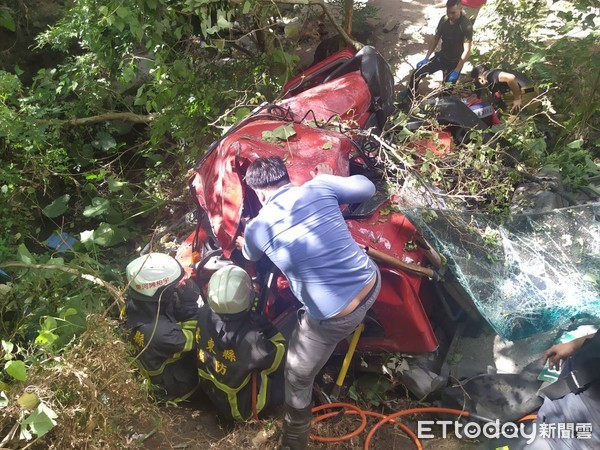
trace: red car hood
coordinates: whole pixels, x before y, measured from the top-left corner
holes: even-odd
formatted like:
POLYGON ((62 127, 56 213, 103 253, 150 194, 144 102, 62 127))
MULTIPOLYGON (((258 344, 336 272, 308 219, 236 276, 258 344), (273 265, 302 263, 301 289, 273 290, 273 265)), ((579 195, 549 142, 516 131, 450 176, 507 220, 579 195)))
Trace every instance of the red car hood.
POLYGON ((221 245, 225 257, 229 257, 235 246, 235 238, 238 233, 245 197, 251 191, 243 181, 243 175, 251 162, 260 157, 279 156, 285 159, 291 182, 299 186, 311 178, 310 173, 318 163, 328 163, 333 169, 335 174, 345 176, 349 174, 349 156, 354 147, 347 137, 335 131, 313 127, 297 123, 293 124, 295 135, 279 142, 267 142, 263 137, 263 132, 272 131, 285 124, 279 120, 257 120, 248 123, 230 135, 221 140, 193 175, 190 183, 197 199, 203 209, 207 212, 214 235, 221 245))

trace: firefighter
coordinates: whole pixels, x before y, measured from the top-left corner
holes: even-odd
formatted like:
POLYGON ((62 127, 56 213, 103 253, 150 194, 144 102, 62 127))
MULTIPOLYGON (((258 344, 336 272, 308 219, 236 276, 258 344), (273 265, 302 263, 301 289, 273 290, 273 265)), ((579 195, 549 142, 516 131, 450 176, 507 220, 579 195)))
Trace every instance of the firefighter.
POLYGON ((284 387, 282 362, 285 354, 284 338, 273 326, 267 318, 252 311, 254 293, 250 277, 241 267, 230 265, 220 269, 211 276, 208 286, 207 304, 201 308, 195 336, 197 347, 198 373, 202 389, 211 399, 221 417, 240 421, 248 419, 266 408, 283 402, 284 387))
POLYGON ((129 285, 125 311, 126 317, 125 327, 128 333, 128 342, 140 369, 151 381, 156 399, 177 401, 184 400, 190 397, 198 387, 198 380, 195 357, 194 340, 199 306, 202 302, 197 285, 190 279, 184 279, 184 271, 180 264, 172 257, 162 253, 150 253, 134 260, 126 268, 129 285))

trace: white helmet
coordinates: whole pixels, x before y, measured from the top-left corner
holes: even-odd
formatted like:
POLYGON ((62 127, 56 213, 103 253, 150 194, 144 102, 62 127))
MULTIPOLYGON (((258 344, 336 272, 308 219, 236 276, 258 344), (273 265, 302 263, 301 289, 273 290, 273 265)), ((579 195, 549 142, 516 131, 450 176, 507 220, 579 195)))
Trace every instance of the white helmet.
POLYGON ((139 293, 146 296, 151 297, 159 290, 167 286, 180 280, 183 274, 183 269, 179 263, 172 257, 168 255, 160 253, 149 253, 149 254, 141 256, 128 264, 126 270, 127 278, 130 283, 130 288, 139 293))
POLYGON ((211 276, 208 287, 208 302, 211 309, 218 314, 235 314, 249 309, 251 299, 253 292, 251 280, 248 274, 240 267, 233 265, 229 265, 218 270, 211 276))

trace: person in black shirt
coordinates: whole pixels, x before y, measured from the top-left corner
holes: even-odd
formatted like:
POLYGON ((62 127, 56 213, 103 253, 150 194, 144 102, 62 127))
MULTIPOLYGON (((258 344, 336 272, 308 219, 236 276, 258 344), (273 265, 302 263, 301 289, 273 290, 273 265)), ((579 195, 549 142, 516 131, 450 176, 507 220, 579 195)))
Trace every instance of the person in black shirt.
POLYGON ((447 11, 438 24, 435 34, 431 41, 426 57, 418 63, 409 80, 409 89, 402 93, 401 97, 414 96, 422 78, 429 74, 442 70, 444 75, 444 81, 454 83, 458 80, 460 73, 464 64, 470 56, 473 32, 472 23, 465 15, 459 0, 449 0, 446 5, 447 11), (441 40, 441 48, 430 60, 429 58, 441 40))
POLYGON ((472 69, 471 76, 474 80, 477 87, 486 87, 491 92, 498 107, 503 108, 510 106, 510 112, 514 114, 518 113, 522 108, 528 104, 538 96, 539 90, 528 76, 520 72, 506 69, 490 69, 486 64, 479 64, 472 69))

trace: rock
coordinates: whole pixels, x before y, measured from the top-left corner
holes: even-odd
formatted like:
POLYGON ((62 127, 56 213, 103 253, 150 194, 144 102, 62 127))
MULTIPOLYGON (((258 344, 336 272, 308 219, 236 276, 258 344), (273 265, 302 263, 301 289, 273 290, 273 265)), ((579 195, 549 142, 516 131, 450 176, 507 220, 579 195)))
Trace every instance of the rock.
POLYGON ((394 19, 389 19, 385 24, 383 28, 383 32, 388 33, 392 31, 398 24, 398 22, 394 19))

